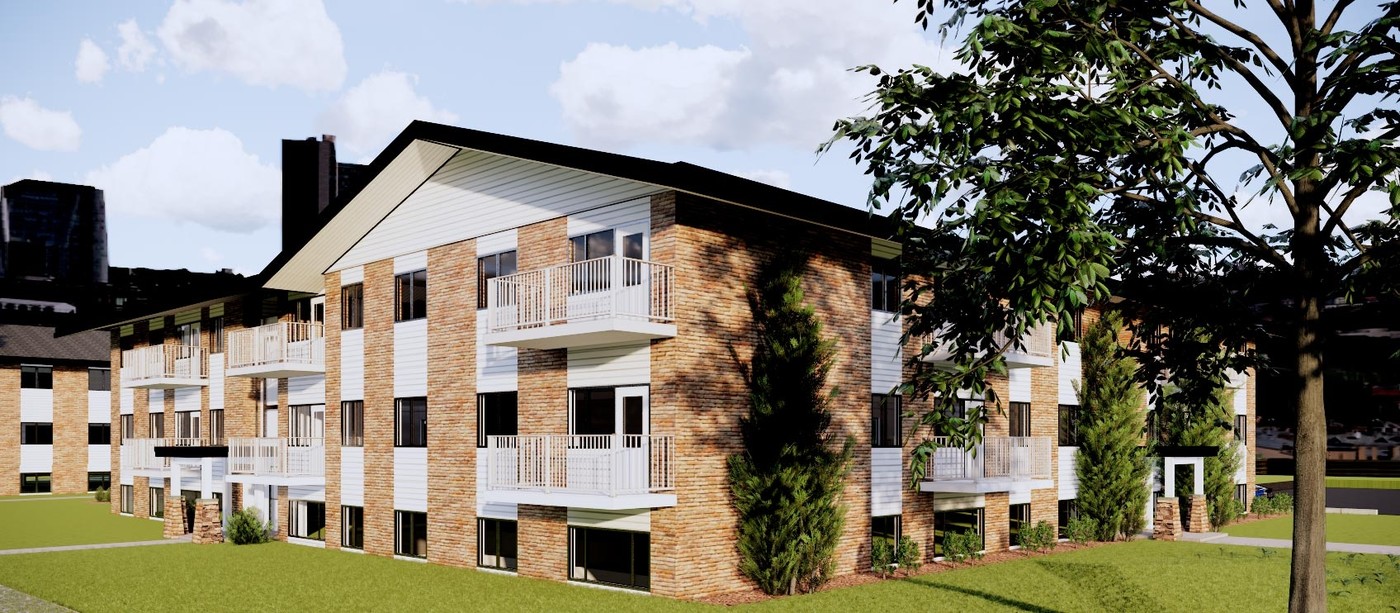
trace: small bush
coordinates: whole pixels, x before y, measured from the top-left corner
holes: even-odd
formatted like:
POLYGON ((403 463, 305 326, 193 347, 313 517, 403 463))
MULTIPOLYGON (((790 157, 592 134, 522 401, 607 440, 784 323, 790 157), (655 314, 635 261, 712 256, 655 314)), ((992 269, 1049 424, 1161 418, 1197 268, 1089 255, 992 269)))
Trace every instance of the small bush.
POLYGON ((1066 525, 1066 538, 1070 541, 1076 544, 1084 544, 1093 541, 1099 530, 1097 522, 1092 518, 1085 516, 1078 516, 1070 519, 1066 525))
POLYGON ((895 547, 891 540, 886 538, 875 538, 872 543, 872 570, 879 573, 883 577, 894 570, 896 561, 896 552, 895 547))
POLYGON ((262 521, 260 513, 254 508, 246 508, 231 514, 226 530, 226 534, 229 541, 235 544, 255 544, 269 541, 270 526, 262 521))
POLYGON ((899 567, 907 569, 911 571, 916 571, 921 567, 922 561, 918 543, 910 537, 907 536, 900 538, 895 553, 895 558, 899 567))
POLYGON ((1019 544, 1023 550, 1034 552, 1044 551, 1054 548, 1057 543, 1055 528, 1045 521, 1041 521, 1033 527, 1022 527, 1019 536, 1019 544))
POLYGON ((1208 515, 1214 528, 1218 529, 1228 525, 1243 514, 1243 505, 1238 501, 1232 498, 1213 501, 1208 504, 1208 515))
POLYGON ((110 502, 110 491, 103 487, 99 487, 94 493, 95 500, 98 502, 110 502))
POLYGON ((963 562, 969 559, 979 559, 983 558, 982 547, 982 537, 971 531, 946 533, 943 551, 945 559, 952 562, 963 562))
POLYGON ((1253 512, 1258 515, 1265 516, 1291 513, 1293 510, 1293 497, 1285 493, 1280 493, 1270 496, 1255 498, 1253 505, 1253 512))

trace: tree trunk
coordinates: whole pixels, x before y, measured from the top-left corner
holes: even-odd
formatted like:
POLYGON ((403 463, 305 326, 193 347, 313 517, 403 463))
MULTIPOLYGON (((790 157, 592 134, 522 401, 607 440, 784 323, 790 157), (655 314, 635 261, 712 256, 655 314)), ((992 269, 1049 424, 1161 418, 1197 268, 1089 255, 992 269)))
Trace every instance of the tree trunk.
POLYGON ((1312 297, 1300 305, 1302 318, 1297 329, 1297 421, 1295 447, 1295 500, 1289 610, 1294 613, 1326 611, 1325 566, 1326 541, 1325 524, 1325 476, 1327 431, 1323 393, 1323 369, 1320 298, 1312 297))

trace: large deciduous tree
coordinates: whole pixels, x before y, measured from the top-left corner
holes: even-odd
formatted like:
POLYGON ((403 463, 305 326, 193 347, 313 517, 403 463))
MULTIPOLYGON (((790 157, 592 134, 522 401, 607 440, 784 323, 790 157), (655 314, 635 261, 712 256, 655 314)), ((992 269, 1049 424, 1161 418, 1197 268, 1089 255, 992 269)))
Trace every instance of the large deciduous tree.
MULTIPOLYGON (((1197 406, 1225 381, 1227 368, 1246 368, 1256 317, 1248 308, 1265 281, 1287 290, 1293 351, 1274 360, 1296 374, 1297 474, 1290 610, 1325 609, 1323 344, 1323 306, 1330 297, 1382 290, 1367 283, 1397 260, 1400 115, 1393 98, 1400 87, 1400 2, 1358 6, 1350 0, 1326 4, 1291 0, 1245 0, 1208 5, 1198 0, 1129 3, 1067 0, 944 0, 944 33, 960 38, 961 71, 947 74, 920 65, 893 73, 865 67, 880 80, 868 115, 839 121, 833 141, 848 140, 874 180, 870 203, 911 226, 918 219, 933 227, 932 235, 906 235, 906 265, 913 271, 913 299, 904 306, 912 339, 939 331, 956 346, 957 369, 923 372, 913 389, 946 397, 952 387, 983 389, 987 375, 1002 369, 997 330, 1018 334, 1046 320, 1068 327, 1073 311, 1109 299, 1111 277, 1140 307, 1132 316, 1142 383, 1155 388, 1163 373, 1194 372, 1191 382, 1172 381, 1184 407, 1197 406), (1367 224, 1357 213, 1372 197, 1384 203, 1367 224), (1257 223, 1260 210, 1277 212, 1278 228, 1257 223), (937 300, 919 299, 936 287, 937 300), (1190 329, 1191 335, 1152 332, 1190 329)), ((915 18, 927 28, 937 2, 916 0, 915 18)), ((923 446, 911 466, 917 472, 928 452, 923 446)), ((921 422, 936 423, 943 411, 933 410, 921 422)))

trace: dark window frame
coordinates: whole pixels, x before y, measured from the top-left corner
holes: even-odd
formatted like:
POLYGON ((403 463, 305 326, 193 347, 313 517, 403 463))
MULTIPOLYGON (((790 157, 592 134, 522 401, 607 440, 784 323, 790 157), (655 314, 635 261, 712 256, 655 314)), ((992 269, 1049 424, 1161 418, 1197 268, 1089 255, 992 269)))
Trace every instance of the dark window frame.
POLYGON ((224 445, 226 441, 225 414, 225 409, 210 409, 206 431, 207 442, 212 445, 224 445))
POLYGON ((96 471, 96 472, 91 471, 87 473, 87 492, 95 492, 97 488, 95 485, 104 489, 110 491, 111 487, 111 472, 96 471))
POLYGON ((898 448, 902 446, 902 397, 898 395, 876 394, 871 394, 871 448, 898 448))
POLYGON ((583 526, 569 526, 568 573, 570 581, 613 586, 631 590, 650 591, 651 566, 650 553, 650 533, 583 526), (630 535, 630 540, 628 549, 629 563, 629 583, 623 583, 586 578, 590 567, 587 562, 587 541, 589 534, 594 532, 604 532, 630 535), (637 555, 639 538, 646 538, 646 571, 644 575, 639 573, 637 555), (638 584, 638 577, 645 577, 645 584, 638 584), (577 576, 576 571, 583 567, 583 576, 577 576), (581 565, 579 562, 580 551, 585 557, 581 565))
POLYGON ((394 421, 395 447, 406 447, 410 448, 427 447, 428 427, 428 403, 426 397, 395 398, 394 421), (406 412, 407 418, 406 422, 404 416, 406 412))
POLYGON ((870 307, 875 311, 894 313, 899 313, 902 300, 901 288, 902 282, 900 268, 900 263, 898 259, 875 258, 871 263, 870 307))
MULTIPOLYGON (((940 535, 949 531, 948 519, 954 514, 975 514, 975 522, 974 531, 982 540, 981 550, 985 551, 986 545, 985 508, 980 507, 968 509, 952 509, 945 511, 934 511, 934 527, 932 557, 939 557, 943 555, 942 547, 946 537, 940 535)), ((961 523, 956 525, 961 528, 966 524, 961 523)))
POLYGON ((208 330, 210 337, 210 343, 209 354, 225 353, 225 321, 223 316, 209 318, 208 330))
POLYGON ((871 521, 871 532, 870 536, 872 549, 876 540, 883 538, 890 541, 892 552, 897 550, 898 542, 902 535, 902 514, 892 514, 894 515, 872 516, 871 521), (884 530, 886 521, 892 522, 888 530, 884 530))
POLYGON ((148 438, 164 438, 165 434, 165 416, 164 412, 148 413, 148 438))
POLYGON ((119 512, 130 515, 134 513, 134 485, 120 485, 119 494, 119 512))
POLYGON ((123 441, 135 438, 134 425, 134 414, 122 414, 119 416, 120 428, 120 440, 123 441))
POLYGON ((364 550, 364 529, 363 506, 341 505, 341 547, 347 549, 364 550))
POLYGON ((1081 442, 1079 431, 1079 413, 1081 409, 1080 405, 1072 404, 1059 404, 1058 409, 1058 445, 1064 447, 1078 447, 1081 442))
POLYGON ((21 445, 53 445, 53 422, 21 422, 21 445))
POLYGON ((1241 445, 1247 446, 1249 441, 1248 430, 1248 415, 1236 414, 1234 418, 1233 430, 1235 438, 1239 441, 1241 445))
POLYGON ((1080 342, 1084 329, 1083 323, 1084 309, 1081 307, 1073 311, 1070 317, 1071 319, 1070 331, 1057 331, 1057 343, 1072 342, 1080 342))
POLYGON ((22 364, 20 369, 21 373, 20 386, 21 389, 53 389, 53 366, 47 365, 42 365, 22 364))
POLYGON ((488 308, 488 280, 500 277, 512 275, 518 273, 518 250, 509 250, 477 258, 477 310, 488 308))
POLYGON ((399 556, 425 559, 427 555, 428 525, 426 512, 395 510, 395 555, 399 556), (418 553, 417 548, 418 543, 416 537, 420 531, 422 535, 422 551, 418 553), (405 527, 412 532, 406 536, 405 527))
POLYGON ((363 282, 345 285, 341 287, 341 330, 362 329, 364 311, 363 282))
POLYGON ((1072 498, 1058 500, 1057 507, 1058 538, 1068 538, 1068 525, 1069 521, 1078 517, 1078 510, 1077 499, 1072 498))
POLYGON ((1031 508, 1030 503, 1021 503, 1017 504, 1010 504, 1008 508, 1008 543, 1013 546, 1021 546, 1020 539, 1025 530, 1032 526, 1031 519, 1031 508))
POLYGON ((88 367, 88 391, 111 391, 111 369, 100 367, 88 367))
POLYGON ((165 492, 163 487, 157 487, 153 486, 148 488, 148 516, 154 518, 164 518, 165 510, 165 492))
POLYGON ((288 507, 288 537, 310 540, 325 541, 326 523, 326 511, 324 502, 305 500, 290 500, 288 507), (315 524, 310 521, 315 515, 313 511, 319 506, 320 512, 320 530, 307 530, 305 534, 298 534, 297 524, 293 507, 300 504, 307 516, 308 528, 315 524), (320 536, 315 536, 319 532, 320 536))
POLYGON ((395 322, 404 322, 427 318, 427 269, 420 269, 395 275, 395 322))
POLYGON ((1009 402, 1007 410, 1009 436, 1014 437, 1028 437, 1032 436, 1032 431, 1031 402, 1009 402))
POLYGON ((48 473, 20 473, 20 488, 19 493, 24 494, 39 494, 52 493, 52 472, 48 473))
POLYGON ((341 447, 364 447, 364 400, 359 400, 341 401, 341 447))
POLYGON ((514 520, 487 518, 478 518, 477 526, 478 538, 478 567, 504 571, 514 572, 518 570, 519 551, 518 530, 518 522, 514 520), (509 532, 513 534, 509 542, 509 556, 502 538, 506 525, 510 528, 509 532), (488 554, 488 541, 493 547, 494 554, 488 554), (494 563, 488 563, 486 559, 488 555, 494 558, 494 563))
POLYGON ((110 422, 105 423, 101 422, 88 424, 88 445, 111 445, 111 426, 110 422))
POLYGON ((518 392, 514 391, 507 392, 490 392, 477 394, 477 448, 484 448, 488 446, 488 435, 517 435, 519 422, 518 392), (508 420, 506 416, 506 405, 501 402, 509 398, 508 420))

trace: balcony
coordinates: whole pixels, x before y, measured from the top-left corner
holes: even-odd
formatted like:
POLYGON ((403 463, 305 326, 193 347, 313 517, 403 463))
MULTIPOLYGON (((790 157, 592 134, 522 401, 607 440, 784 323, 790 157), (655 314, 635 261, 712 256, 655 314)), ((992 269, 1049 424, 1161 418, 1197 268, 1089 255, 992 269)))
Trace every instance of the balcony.
POLYGON ((154 345, 123 351, 120 374, 121 386, 125 388, 148 389, 166 389, 208 386, 208 351, 202 347, 182 345, 154 345))
POLYGON ((974 447, 971 451, 955 446, 945 437, 934 438, 938 446, 926 465, 924 479, 920 486, 921 491, 928 492, 961 493, 1020 492, 1054 487, 1051 449, 1055 442, 1049 437, 984 437, 983 443, 974 447))
POLYGON ((288 438, 256 437, 229 437, 228 442, 228 468, 227 481, 240 483, 274 485, 325 485, 325 447, 323 438, 294 437, 288 438))
MULTIPOLYGON (((1045 323, 1028 331, 1022 339, 1022 347, 1009 347, 1004 354, 1008 368, 1030 368, 1049 367, 1055 364, 1056 355, 1055 328, 1051 323, 1045 323)), ((953 346, 945 342, 940 342, 937 334, 924 338, 924 344, 932 345, 931 351, 922 357, 922 361, 938 367, 951 367, 953 360, 953 346)), ((1001 332, 994 335, 994 340, 999 347, 1007 342, 1007 333, 1001 332)))
POLYGON ((279 322, 247 329, 229 332, 226 356, 226 376, 243 377, 254 377, 271 379, 325 374, 325 350, 324 325, 302 322, 279 322))
POLYGON ((519 436, 487 436, 485 502, 495 502, 614 510, 676 506, 673 460, 675 445, 673 435, 517 435, 519 436))
POLYGON ((550 349, 610 344, 675 336, 673 270, 671 266, 630 258, 610 256, 490 279, 487 287, 488 327, 483 340, 490 345, 550 349))
POLYGON ((120 463, 121 471, 134 476, 155 477, 169 476, 169 458, 156 455, 156 448, 168 445, 168 439, 160 438, 132 438, 121 441, 120 446, 120 463))

